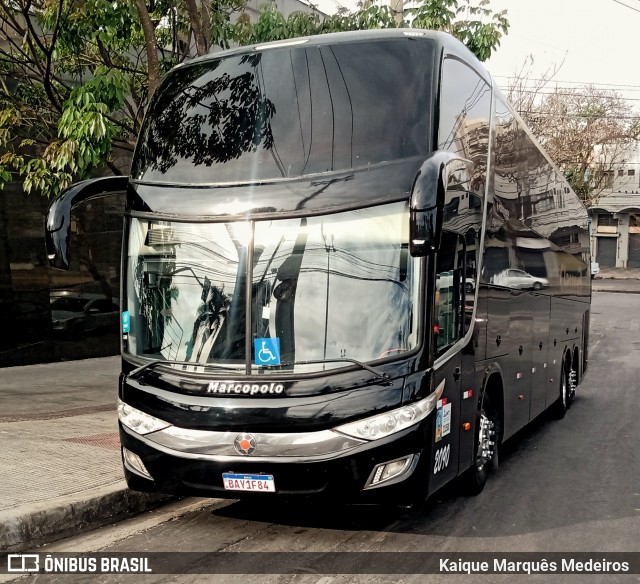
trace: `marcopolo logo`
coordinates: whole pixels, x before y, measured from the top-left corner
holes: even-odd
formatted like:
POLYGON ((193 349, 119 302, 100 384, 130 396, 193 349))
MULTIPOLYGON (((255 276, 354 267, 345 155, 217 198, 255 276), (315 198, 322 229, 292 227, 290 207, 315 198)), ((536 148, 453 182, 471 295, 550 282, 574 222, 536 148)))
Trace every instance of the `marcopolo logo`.
POLYGON ((211 394, 266 395, 276 395, 283 394, 285 386, 281 383, 269 383, 257 384, 243 383, 231 381, 217 382, 210 382, 207 387, 206 392, 211 394))

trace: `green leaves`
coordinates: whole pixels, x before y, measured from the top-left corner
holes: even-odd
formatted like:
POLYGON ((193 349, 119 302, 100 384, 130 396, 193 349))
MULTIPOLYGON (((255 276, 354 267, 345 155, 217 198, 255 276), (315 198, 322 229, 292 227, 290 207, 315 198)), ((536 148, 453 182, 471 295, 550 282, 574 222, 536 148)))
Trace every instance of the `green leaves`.
POLYGON ((502 36, 508 32, 509 25, 505 11, 494 13, 488 8, 490 0, 481 0, 477 3, 472 4, 472 0, 424 0, 418 7, 410 11, 413 17, 412 25, 417 28, 439 30, 450 33, 463 43, 482 61, 487 60, 499 45, 502 36))
POLYGON ((388 5, 379 6, 367 3, 359 10, 351 13, 340 13, 323 19, 317 12, 295 12, 285 18, 272 3, 261 7, 258 22, 252 23, 245 13, 233 24, 228 13, 220 12, 214 18, 212 40, 224 49, 234 42, 240 44, 252 44, 323 33, 384 28, 394 28, 401 25, 448 32, 463 42, 481 60, 486 60, 499 45, 500 39, 509 30, 505 11, 494 14, 488 7, 490 0, 481 0, 474 4, 469 0, 424 0, 416 6, 405 10, 405 21, 400 24, 396 22, 394 13, 388 5))
MULTIPOLYGON (((131 153, 148 103, 150 82, 153 89, 159 77, 175 65, 193 56, 194 30, 200 28, 208 46, 227 47, 340 31, 397 27, 395 16, 389 6, 377 6, 366 0, 356 12, 343 11, 328 17, 314 10, 283 15, 273 3, 262 6, 257 19, 250 18, 246 0, 198 0, 195 19, 188 13, 186 0, 37 0, 29 4, 29 19, 14 19, 25 3, 12 0, 0 0, 0 28, 7 33, 0 47, 0 120, 0 190, 8 180, 21 177, 26 192, 39 192, 49 197, 71 182, 88 176, 100 165, 108 164, 115 172, 114 149, 119 148, 131 153), (152 63, 157 54, 160 63, 152 63)), ((495 50, 509 26, 504 13, 492 13, 487 0, 424 0, 405 12, 402 25, 448 31, 462 41, 483 61, 495 50)))
POLYGON ((120 75, 113 72, 105 72, 84 85, 73 90, 69 100, 65 102, 58 126, 59 136, 62 140, 58 142, 52 142, 45 151, 43 158, 53 170, 60 172, 66 169, 71 173, 84 179, 98 165, 107 161, 111 153, 112 141, 118 130, 108 116, 109 112, 121 107, 124 97, 125 84, 120 75))

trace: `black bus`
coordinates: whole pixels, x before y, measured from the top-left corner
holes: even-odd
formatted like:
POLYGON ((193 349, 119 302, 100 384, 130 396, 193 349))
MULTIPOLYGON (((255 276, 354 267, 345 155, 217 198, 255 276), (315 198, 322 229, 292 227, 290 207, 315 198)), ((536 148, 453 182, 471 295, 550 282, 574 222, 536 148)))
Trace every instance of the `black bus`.
POLYGON ((54 266, 68 266, 70 210, 91 197, 126 190, 122 271, 122 362, 118 406, 123 465, 130 489, 218 497, 330 496, 348 500, 402 502, 424 499, 456 477, 470 493, 479 493, 497 462, 500 445, 548 408, 563 417, 586 370, 591 291, 588 225, 586 209, 504 98, 480 62, 458 41, 440 32, 396 29, 333 34, 233 49, 193 60, 170 71, 152 99, 136 148, 130 176, 102 178, 74 185, 52 202, 47 220, 49 254, 54 266))

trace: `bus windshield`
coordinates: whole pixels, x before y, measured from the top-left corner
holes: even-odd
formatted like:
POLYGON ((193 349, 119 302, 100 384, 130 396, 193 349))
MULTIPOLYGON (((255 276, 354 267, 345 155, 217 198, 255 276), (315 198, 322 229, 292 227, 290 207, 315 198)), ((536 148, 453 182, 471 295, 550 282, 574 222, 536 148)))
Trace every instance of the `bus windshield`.
POLYGON ((180 67, 171 72, 155 96, 144 122, 132 168, 132 179, 145 182, 179 184, 209 184, 238 183, 296 177, 370 166, 374 164, 428 154, 430 131, 430 102, 432 75, 432 42, 424 39, 396 38, 387 40, 338 43, 333 45, 278 48, 209 59, 180 67))
POLYGON ((417 346, 419 260, 408 255, 407 212, 404 202, 326 216, 236 223, 193 223, 131 219, 126 276, 130 326, 124 349, 134 354, 160 360, 218 364, 233 368, 269 371, 311 371, 343 366, 340 362, 325 362, 334 359, 376 360, 408 351, 417 346), (301 361, 326 361, 322 363, 292 365, 301 361))

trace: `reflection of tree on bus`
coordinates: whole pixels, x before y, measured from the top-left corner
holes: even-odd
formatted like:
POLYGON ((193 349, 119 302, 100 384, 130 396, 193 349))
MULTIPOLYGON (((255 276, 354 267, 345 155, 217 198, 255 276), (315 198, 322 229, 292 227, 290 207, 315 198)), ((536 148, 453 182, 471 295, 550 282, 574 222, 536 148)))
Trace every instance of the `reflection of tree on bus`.
MULTIPOLYGON (((203 282, 202 296, 203 304, 198 308, 198 312, 193 327, 193 331, 190 339, 187 344, 185 360, 190 361, 192 359, 194 348, 198 348, 193 361, 201 361, 203 354, 203 350, 209 339, 215 340, 219 332, 225 317, 229 304, 229 299, 224 293, 223 289, 213 285, 206 275, 203 282)), ((203 356, 208 357, 206 351, 203 356)))

